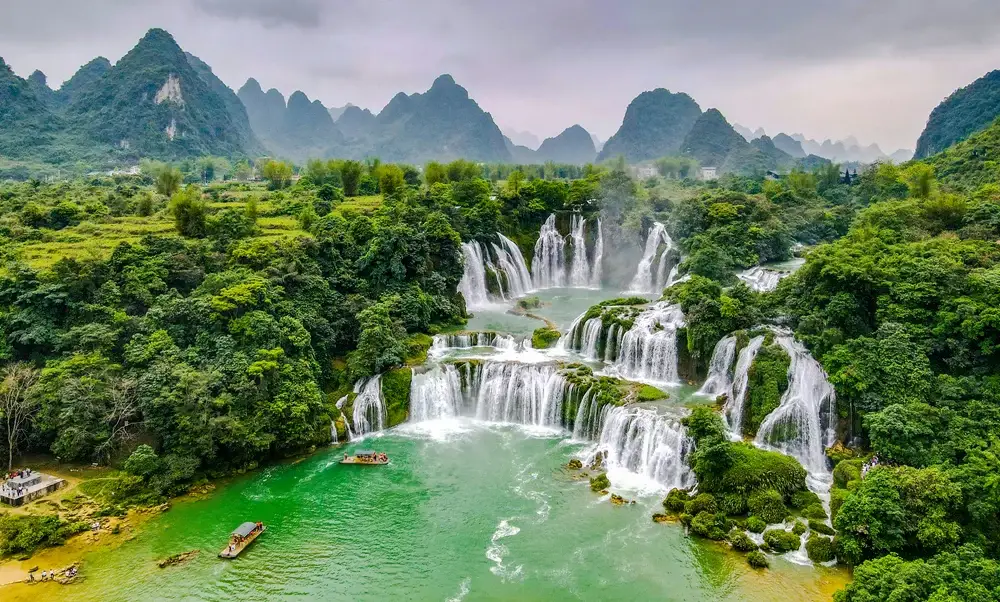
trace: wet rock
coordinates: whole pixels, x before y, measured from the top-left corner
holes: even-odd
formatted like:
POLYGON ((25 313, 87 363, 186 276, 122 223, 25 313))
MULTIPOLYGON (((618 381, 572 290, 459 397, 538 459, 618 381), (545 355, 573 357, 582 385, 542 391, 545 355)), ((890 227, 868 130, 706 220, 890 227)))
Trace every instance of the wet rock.
POLYGON ((677 520, 676 516, 660 513, 656 513, 652 515, 652 520, 657 523, 669 523, 676 522, 677 520))
POLYGON ((573 470, 579 470, 583 468, 582 462, 578 459, 574 458, 569 461, 566 468, 573 470))
POLYGON ((598 452, 594 457, 590 465, 590 470, 601 470, 603 467, 603 463, 606 456, 606 452, 598 452))
POLYGON ((612 504, 619 506, 630 505, 634 505, 636 501, 626 499, 621 496, 616 494, 612 494, 610 500, 612 504))
POLYGON ((157 563, 160 569, 183 563, 193 558, 199 554, 199 549, 190 551, 174 555, 159 561, 157 563))
POLYGON ((606 494, 606 491, 611 485, 610 481, 605 473, 602 473, 590 479, 590 486, 592 490, 596 492, 600 491, 602 494, 606 494))

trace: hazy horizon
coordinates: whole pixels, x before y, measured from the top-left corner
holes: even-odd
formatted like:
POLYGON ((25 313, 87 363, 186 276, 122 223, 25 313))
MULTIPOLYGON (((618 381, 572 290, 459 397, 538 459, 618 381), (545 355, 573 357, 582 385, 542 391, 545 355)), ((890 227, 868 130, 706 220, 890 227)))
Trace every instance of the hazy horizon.
POLYGON ((474 0, 457 4, 436 0, 414 6, 388 1, 378 8, 360 0, 342 0, 334 5, 320 0, 287 0, 279 5, 261 0, 182 0, 166 5, 148 1, 96 0, 85 5, 67 0, 43 0, 9 8, 0 28, 0 55, 22 78, 40 69, 55 89, 90 59, 103 55, 115 63, 150 27, 162 27, 173 35, 181 47, 203 59, 235 91, 250 77, 287 96, 297 89, 333 108, 349 103, 378 112, 397 92, 423 92, 441 73, 450 73, 503 128, 530 132, 544 140, 577 123, 604 141, 618 129, 628 103, 642 91, 661 87, 690 94, 703 109, 718 108, 730 122, 773 133, 799 133, 819 141, 855 136, 862 144, 876 143, 886 152, 913 147, 931 110, 952 92, 1000 66, 1000 3, 981 1, 895 0, 874 4, 853 0, 816 6, 784 0, 771 0, 764 9, 729 0, 710 7, 683 1, 624 0, 609 7, 599 1, 497 4, 474 0))

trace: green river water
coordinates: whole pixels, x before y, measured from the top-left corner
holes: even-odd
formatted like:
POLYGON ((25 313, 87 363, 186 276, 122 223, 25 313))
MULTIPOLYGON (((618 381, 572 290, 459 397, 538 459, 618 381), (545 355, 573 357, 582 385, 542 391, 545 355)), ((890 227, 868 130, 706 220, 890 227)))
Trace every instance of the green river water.
MULTIPOLYGON (((825 600, 847 580, 843 569, 802 566, 774 557, 770 571, 756 571, 724 546, 687 537, 681 525, 652 523, 651 514, 660 510, 664 491, 639 495, 636 505, 617 507, 589 489, 588 483, 562 467, 583 444, 571 442, 567 433, 457 419, 440 423, 408 424, 360 442, 320 451, 300 461, 276 465, 220 483, 216 491, 203 499, 182 502, 141 526, 136 538, 114 549, 96 550, 83 557, 83 581, 67 588, 45 583, 33 599, 98 602, 164 600, 429 600, 597 600, 750 601, 825 600), (269 529, 235 561, 216 558, 232 530, 243 521, 263 521, 269 529), (362 447, 388 452, 392 461, 385 467, 341 466, 342 455, 362 447), (198 556, 184 564, 160 570, 155 561, 188 550, 201 550, 198 556)), ((539 311, 563 327, 591 303, 617 295, 596 291, 564 295, 556 290, 543 296, 550 305, 539 311)), ((487 311, 469 326, 530 333, 540 322, 487 311)))

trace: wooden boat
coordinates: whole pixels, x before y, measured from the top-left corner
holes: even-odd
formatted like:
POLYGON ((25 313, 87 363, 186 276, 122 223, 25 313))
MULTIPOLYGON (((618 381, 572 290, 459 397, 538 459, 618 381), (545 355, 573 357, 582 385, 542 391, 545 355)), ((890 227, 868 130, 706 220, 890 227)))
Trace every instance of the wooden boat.
POLYGON ((340 461, 340 464, 367 465, 384 465, 389 463, 388 457, 384 460, 380 459, 379 453, 371 450, 359 450, 352 457, 345 454, 344 459, 340 461))
POLYGON ((245 522, 232 532, 230 539, 230 543, 219 553, 219 557, 231 559, 236 557, 247 547, 262 533, 266 530, 266 526, 261 523, 245 522))

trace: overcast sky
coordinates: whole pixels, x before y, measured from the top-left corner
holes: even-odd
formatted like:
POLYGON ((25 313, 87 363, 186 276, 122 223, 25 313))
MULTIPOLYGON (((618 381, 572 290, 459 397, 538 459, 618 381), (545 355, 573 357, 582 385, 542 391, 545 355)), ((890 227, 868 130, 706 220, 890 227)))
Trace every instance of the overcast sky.
POLYGON ((1000 66, 1000 1, 994 0, 624 0, 188 0, 4 0, 0 24, 0 55, 23 77, 40 68, 55 88, 94 56, 103 55, 115 63, 151 27, 167 28, 183 48, 205 60, 234 90, 251 77, 288 95, 297 88, 332 107, 351 102, 378 112, 396 92, 424 91, 438 74, 450 73, 503 128, 527 130, 546 138, 577 122, 604 140, 618 129, 628 102, 643 90, 662 87, 691 94, 703 108, 717 107, 732 122, 821 139, 856 135, 863 143, 877 142, 887 151, 913 147, 931 109, 955 89, 1000 66))

